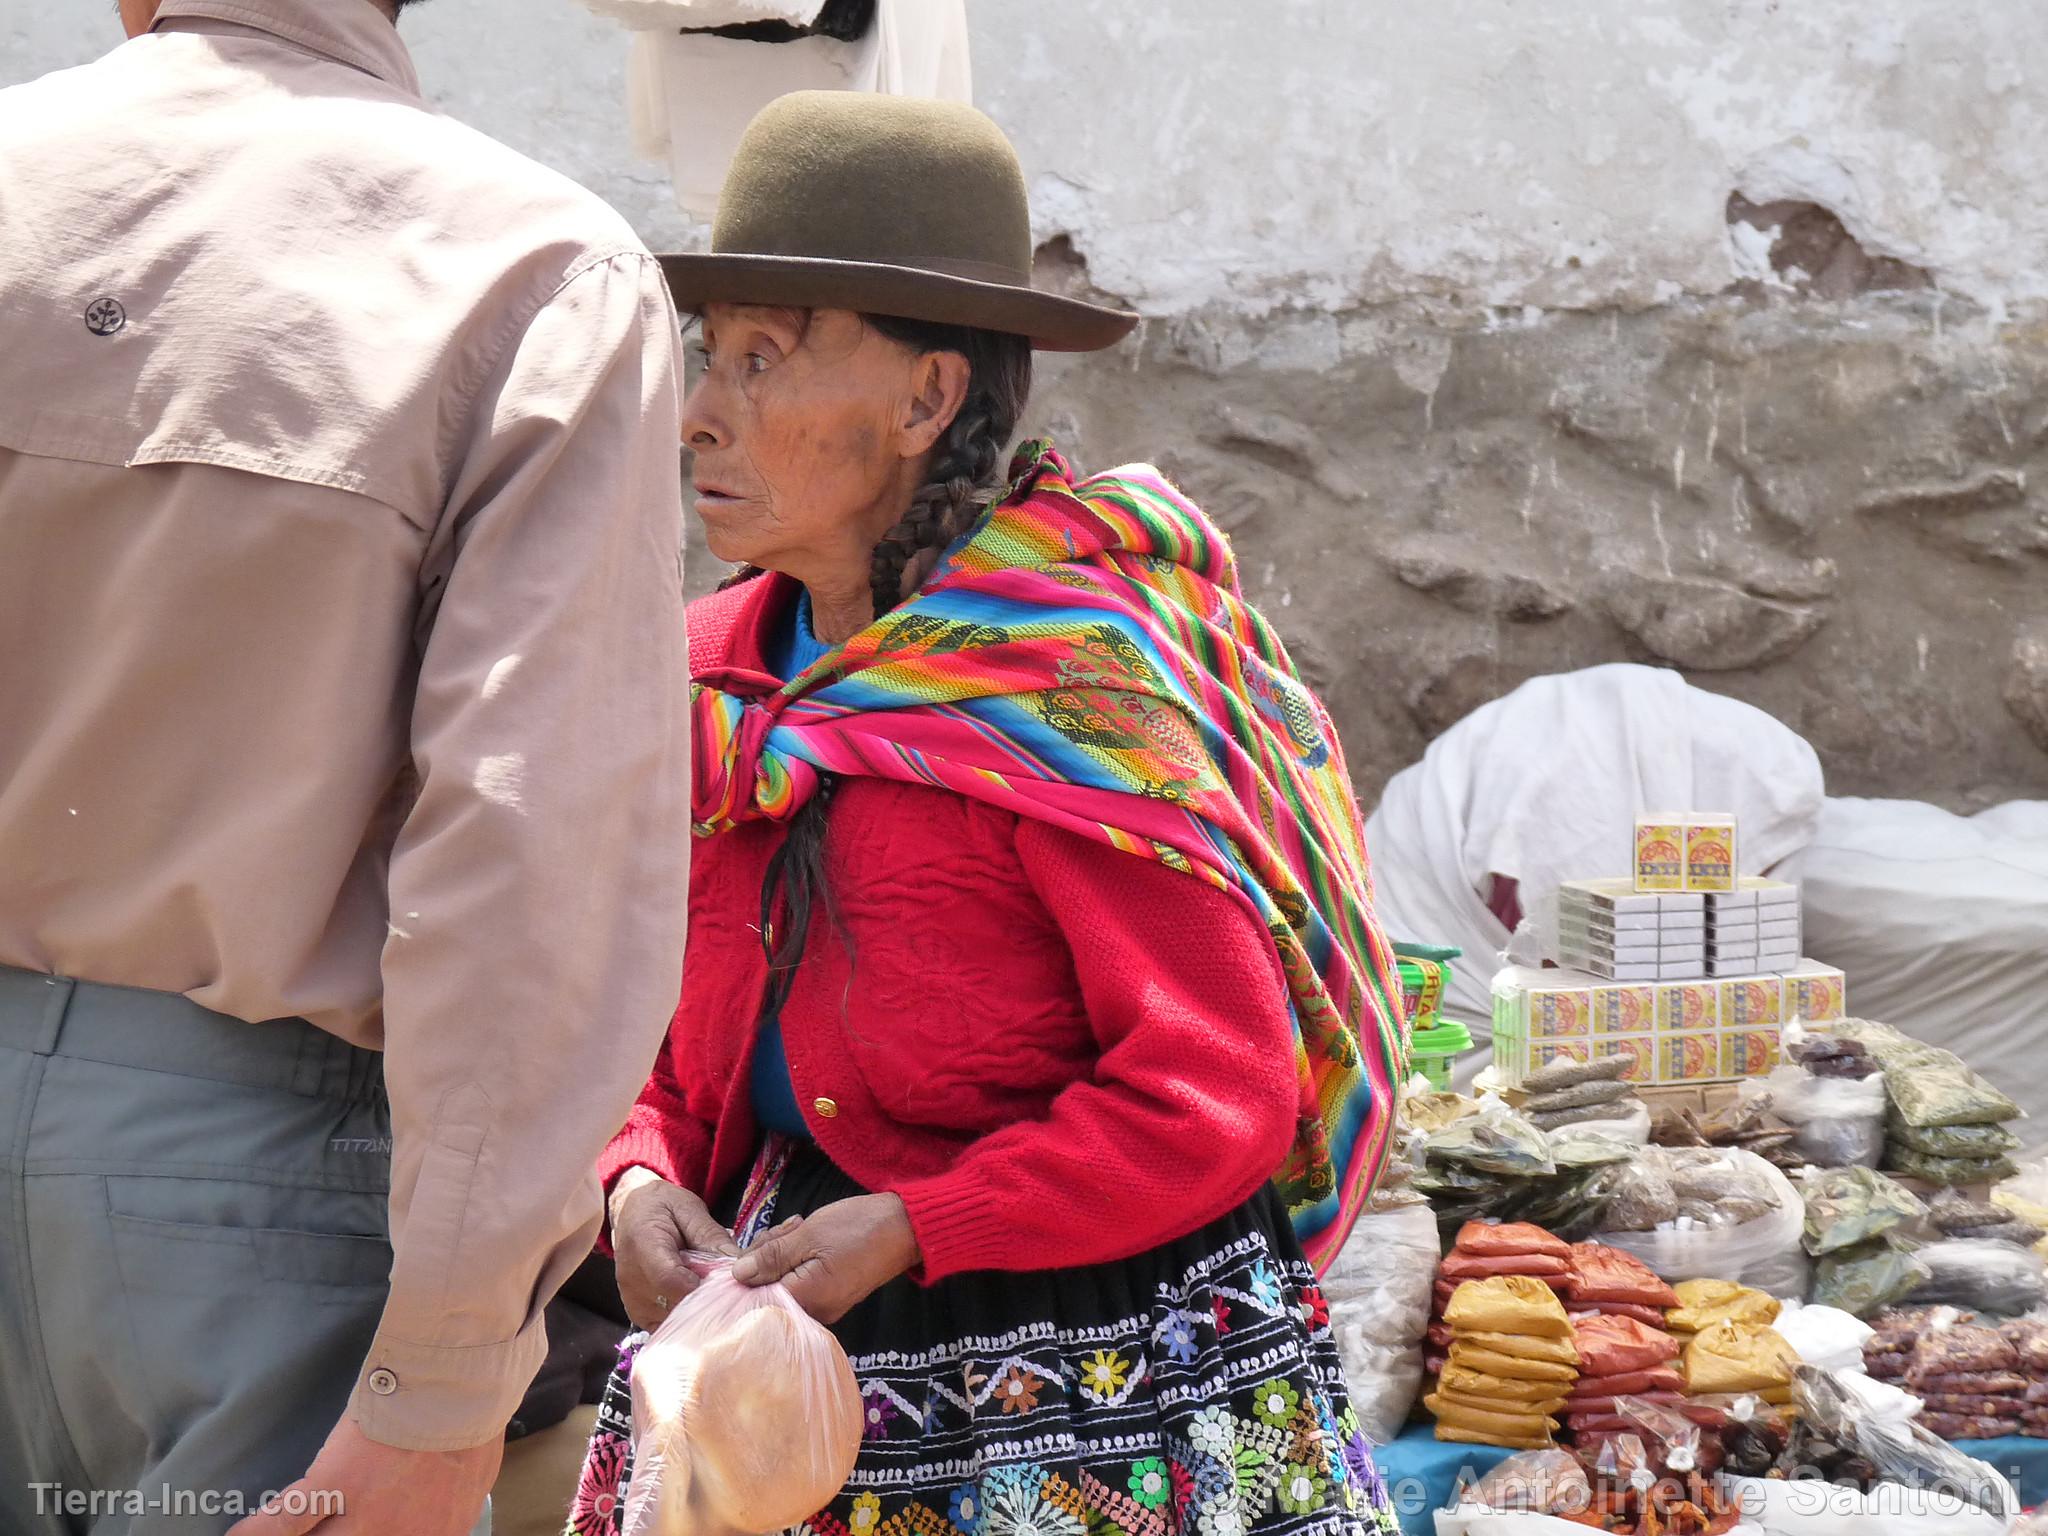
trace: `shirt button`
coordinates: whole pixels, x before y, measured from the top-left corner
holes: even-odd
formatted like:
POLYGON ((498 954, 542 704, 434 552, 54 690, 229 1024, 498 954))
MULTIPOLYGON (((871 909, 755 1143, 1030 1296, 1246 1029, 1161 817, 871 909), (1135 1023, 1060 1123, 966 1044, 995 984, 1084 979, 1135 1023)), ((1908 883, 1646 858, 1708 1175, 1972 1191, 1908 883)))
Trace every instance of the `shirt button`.
POLYGON ((367 1378, 367 1385, 373 1393, 384 1396, 392 1395, 397 1391, 399 1383, 395 1373, 385 1368, 379 1368, 372 1371, 367 1378))
POLYGON ((836 1117, 839 1112, 839 1107, 834 1099, 827 1097, 820 1097, 814 1100, 813 1107, 816 1114, 822 1118, 828 1119, 836 1117))

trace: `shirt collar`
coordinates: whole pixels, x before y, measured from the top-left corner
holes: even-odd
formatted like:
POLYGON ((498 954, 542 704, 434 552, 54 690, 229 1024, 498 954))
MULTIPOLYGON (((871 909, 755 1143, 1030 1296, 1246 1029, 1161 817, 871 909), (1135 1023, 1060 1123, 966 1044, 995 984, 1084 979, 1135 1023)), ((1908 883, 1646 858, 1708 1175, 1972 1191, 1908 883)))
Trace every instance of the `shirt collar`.
POLYGON ((232 23, 270 34, 357 69, 413 95, 420 95, 420 84, 411 56, 390 19, 370 0, 162 0, 154 28, 174 27, 179 18, 205 18, 232 23))

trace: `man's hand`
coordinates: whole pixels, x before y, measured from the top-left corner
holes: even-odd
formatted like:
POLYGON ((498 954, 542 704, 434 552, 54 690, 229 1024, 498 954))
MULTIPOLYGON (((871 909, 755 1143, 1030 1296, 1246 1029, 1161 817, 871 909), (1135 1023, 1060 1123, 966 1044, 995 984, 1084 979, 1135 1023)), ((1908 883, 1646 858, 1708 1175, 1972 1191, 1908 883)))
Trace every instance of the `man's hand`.
POLYGON ((228 1536, 371 1536, 469 1536, 499 1470, 503 1449, 502 1437, 466 1450, 448 1452, 403 1450, 372 1441, 349 1419, 344 1418, 330 1435, 307 1475, 280 1495, 275 1512, 261 1512, 235 1524, 228 1536))
POLYGON ((755 1287, 781 1281, 811 1316, 827 1325, 834 1323, 877 1290, 919 1264, 921 1255, 903 1200, 884 1193, 837 1201, 804 1218, 794 1230, 778 1231, 749 1249, 733 1268, 734 1279, 755 1287))
POLYGON ((639 1328, 654 1329, 701 1281, 684 1261, 683 1255, 691 1251, 734 1257, 741 1252, 730 1233, 712 1217, 701 1199, 640 1166, 626 1170, 615 1183, 608 1205, 620 1293, 630 1318, 639 1328))

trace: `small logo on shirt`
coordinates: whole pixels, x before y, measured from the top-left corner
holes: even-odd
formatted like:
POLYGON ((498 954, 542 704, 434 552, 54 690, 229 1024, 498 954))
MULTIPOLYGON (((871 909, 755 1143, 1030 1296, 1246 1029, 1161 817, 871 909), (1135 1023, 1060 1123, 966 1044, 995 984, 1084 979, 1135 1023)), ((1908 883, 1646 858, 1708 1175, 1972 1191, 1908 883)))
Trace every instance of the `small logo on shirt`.
POLYGON ((388 1137, 335 1137, 330 1139, 329 1150, 337 1153, 390 1155, 393 1149, 392 1139, 388 1137))
POLYGON ((98 336, 110 336, 124 328, 127 319, 124 307, 116 300, 110 297, 101 297, 93 302, 85 312, 84 319, 88 329, 98 336))

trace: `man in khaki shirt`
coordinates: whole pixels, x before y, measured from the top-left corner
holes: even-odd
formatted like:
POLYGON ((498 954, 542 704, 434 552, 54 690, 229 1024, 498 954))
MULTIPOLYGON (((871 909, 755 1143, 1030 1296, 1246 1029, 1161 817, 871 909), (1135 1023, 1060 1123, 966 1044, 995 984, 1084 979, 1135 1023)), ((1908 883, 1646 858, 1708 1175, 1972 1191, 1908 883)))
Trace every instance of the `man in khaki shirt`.
POLYGON ((588 193, 427 107, 387 0, 122 0, 131 41, 96 63, 0 93, 0 1532, 221 1532, 251 1498, 303 1476, 342 1497, 246 1529, 354 1536, 461 1536, 478 1514, 507 1421, 544 1353, 542 1310, 597 1231, 596 1158, 645 1079, 678 993, 685 913, 688 765, 675 320, 656 265, 620 218, 588 193), (184 1516, 133 1504, 189 1491, 184 1516))

